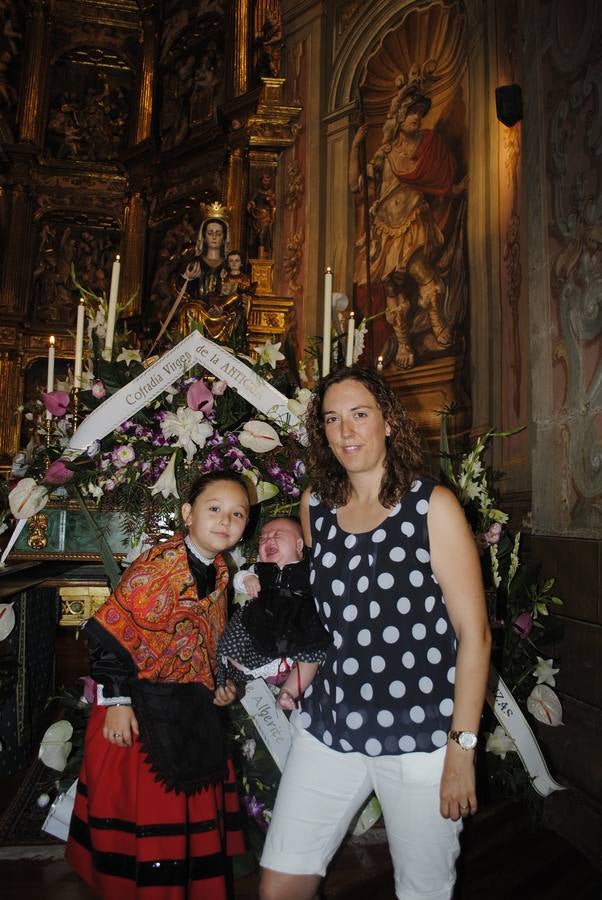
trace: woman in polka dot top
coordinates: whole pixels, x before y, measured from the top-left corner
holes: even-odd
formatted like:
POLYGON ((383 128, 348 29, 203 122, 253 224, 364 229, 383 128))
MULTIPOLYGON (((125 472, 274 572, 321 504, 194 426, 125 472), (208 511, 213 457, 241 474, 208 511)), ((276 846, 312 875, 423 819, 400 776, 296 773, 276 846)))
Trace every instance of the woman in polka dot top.
POLYGON ((356 366, 338 370, 320 382, 307 412, 308 464, 313 486, 302 497, 301 514, 305 540, 311 551, 311 581, 320 616, 334 639, 324 663, 305 695, 303 712, 294 716, 295 735, 281 783, 262 859, 261 900, 312 900, 328 865, 353 820, 372 791, 379 797, 394 865, 396 896, 405 900, 447 900, 452 896, 462 818, 477 811, 473 754, 485 692, 491 642, 477 550, 461 507, 453 494, 424 475, 416 429, 392 390, 376 372, 356 366))

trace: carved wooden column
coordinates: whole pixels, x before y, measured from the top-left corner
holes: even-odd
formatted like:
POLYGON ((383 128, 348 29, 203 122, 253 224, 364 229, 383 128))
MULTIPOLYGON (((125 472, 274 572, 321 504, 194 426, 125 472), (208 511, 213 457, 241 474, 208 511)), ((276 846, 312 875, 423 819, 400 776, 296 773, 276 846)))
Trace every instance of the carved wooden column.
MULTIPOLYGON (((16 405, 21 402, 21 381, 19 360, 13 350, 2 351, 0 353, 0 383, 2 387, 0 394, 0 464, 9 462, 18 450, 19 441, 16 405)), ((9 328, 0 329, 0 342, 4 342, 4 338, 17 337, 8 334, 9 328)))
POLYGON ((28 35, 27 55, 24 68, 22 93, 19 116, 20 140, 31 143, 38 147, 42 146, 44 117, 42 115, 48 56, 47 0, 31 0, 31 23, 28 35))
POLYGON ((234 20, 231 63, 231 70, 233 74, 232 96, 239 96, 245 93, 249 87, 249 77, 250 61, 249 57, 250 37, 250 5, 249 0, 236 0, 233 12, 234 20))
POLYGON ((230 217, 230 229, 229 242, 231 248, 239 250, 244 256, 246 248, 244 245, 245 241, 242 226, 244 215, 240 216, 232 215, 234 210, 244 210, 246 198, 247 184, 244 150, 240 147, 236 147, 231 150, 229 159, 226 198, 226 204, 230 217))
POLYGON ((141 293, 144 269, 145 240, 147 221, 147 212, 146 205, 143 195, 139 192, 135 192, 129 199, 124 210, 124 225, 122 247, 122 271, 119 287, 119 303, 124 304, 137 290, 137 294, 132 305, 127 311, 127 316, 139 313, 141 308, 141 293))
POLYGON ((0 292, 0 311, 14 317, 26 312, 27 285, 31 275, 31 268, 29 248, 29 235, 33 214, 33 204, 28 188, 22 184, 16 184, 12 186, 10 226, 4 262, 0 292))
POLYGON ((153 99, 156 65, 158 53, 158 30, 154 6, 152 1, 143 12, 143 20, 140 39, 142 44, 139 79, 140 84, 138 113, 133 144, 137 145, 151 136, 153 107, 153 99))

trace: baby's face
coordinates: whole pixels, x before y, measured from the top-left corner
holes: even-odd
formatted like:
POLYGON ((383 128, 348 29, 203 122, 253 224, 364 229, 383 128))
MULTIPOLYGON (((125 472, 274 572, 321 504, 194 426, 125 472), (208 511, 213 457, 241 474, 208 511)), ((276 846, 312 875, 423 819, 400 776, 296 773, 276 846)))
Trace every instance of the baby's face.
POLYGON ((264 562, 274 563, 281 567, 288 564, 301 560, 303 552, 303 541, 300 527, 296 522, 286 519, 278 519, 268 523, 262 530, 259 541, 259 561, 264 562))

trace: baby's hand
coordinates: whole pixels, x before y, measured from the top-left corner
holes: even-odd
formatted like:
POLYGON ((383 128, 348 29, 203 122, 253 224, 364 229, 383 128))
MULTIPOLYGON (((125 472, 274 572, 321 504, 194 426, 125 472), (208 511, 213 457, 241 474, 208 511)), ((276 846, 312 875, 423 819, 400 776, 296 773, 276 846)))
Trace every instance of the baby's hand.
POLYGON ((294 710, 296 706, 296 700, 288 690, 282 688, 278 696, 277 701, 277 706, 282 709, 290 711, 294 710))
POLYGON ((236 687, 232 681, 228 680, 225 686, 221 686, 215 689, 213 704, 220 706, 226 706, 233 702, 236 698, 236 687))
POLYGON ((255 598, 259 595, 260 589, 260 584, 258 576, 253 574, 249 574, 244 577, 243 582, 245 588, 245 592, 251 597, 255 598))

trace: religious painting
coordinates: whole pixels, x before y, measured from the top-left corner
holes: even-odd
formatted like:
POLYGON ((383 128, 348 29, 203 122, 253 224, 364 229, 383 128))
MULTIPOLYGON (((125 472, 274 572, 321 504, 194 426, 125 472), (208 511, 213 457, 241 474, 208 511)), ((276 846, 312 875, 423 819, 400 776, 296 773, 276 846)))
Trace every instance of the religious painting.
POLYGON ((79 284, 86 289, 98 295, 108 294, 112 265, 118 248, 119 234, 116 224, 109 221, 99 221, 91 224, 71 218, 65 219, 55 214, 54 218, 45 218, 40 221, 37 239, 37 253, 32 277, 33 287, 33 316, 35 322, 50 326, 55 325, 74 326, 79 294, 72 280, 72 268, 79 284))
POLYGON ((357 307, 368 315, 379 314, 372 327, 372 355, 383 357, 383 362, 407 370, 424 361, 456 353, 462 340, 461 326, 466 314, 468 291, 466 257, 466 94, 464 18, 459 8, 434 4, 408 13, 401 26, 388 33, 368 63, 360 90, 361 120, 352 143, 349 167, 349 184, 356 200, 356 241, 354 283, 357 307))
POLYGON ((160 109, 160 138, 163 151, 181 146, 196 127, 215 119, 217 108, 223 101, 224 81, 224 33, 218 16, 207 21, 198 19, 189 24, 189 13, 185 10, 181 10, 165 23, 162 39, 160 59, 161 96, 160 109))
POLYGON ((125 60, 112 50, 100 48, 85 48, 77 47, 57 58, 50 71, 51 92, 46 130, 45 151, 50 158, 107 162, 117 159, 127 144, 129 119, 134 76, 134 72, 125 60))

